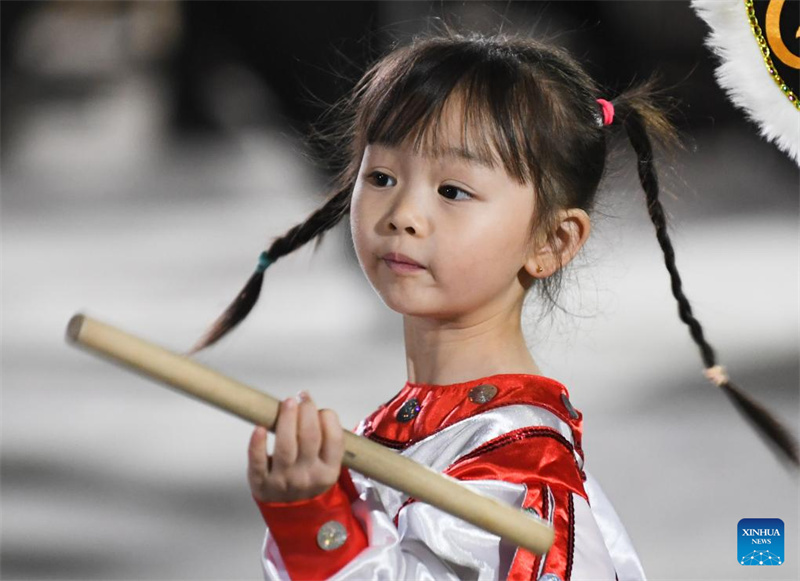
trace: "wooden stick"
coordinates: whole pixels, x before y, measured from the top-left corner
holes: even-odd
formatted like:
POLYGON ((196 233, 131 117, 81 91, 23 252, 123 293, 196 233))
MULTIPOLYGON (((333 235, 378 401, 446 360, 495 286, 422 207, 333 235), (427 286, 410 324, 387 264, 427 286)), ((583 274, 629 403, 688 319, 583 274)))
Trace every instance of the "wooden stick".
MULTIPOLYGON (((405 457, 366 438, 344 430, 345 442, 344 465, 364 475, 457 517, 539 555, 544 554, 552 544, 554 535, 552 528, 543 520, 488 496, 474 492, 455 479, 405 457)), ((262 425, 273 431, 279 408, 278 400, 260 391, 225 376, 189 358, 172 352, 83 314, 75 314, 67 325, 66 338, 69 343, 86 348, 94 353, 213 405, 257 425, 262 425)))

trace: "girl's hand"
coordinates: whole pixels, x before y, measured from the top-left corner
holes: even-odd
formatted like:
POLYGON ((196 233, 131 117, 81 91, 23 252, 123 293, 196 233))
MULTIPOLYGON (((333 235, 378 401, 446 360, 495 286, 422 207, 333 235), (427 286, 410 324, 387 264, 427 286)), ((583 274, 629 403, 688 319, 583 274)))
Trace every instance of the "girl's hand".
POLYGON ((318 410, 308 394, 302 391, 298 396, 301 400, 299 404, 295 398, 289 398, 281 402, 275 430, 276 439, 272 456, 266 456, 267 429, 262 426, 256 427, 251 437, 248 453, 248 479, 253 497, 262 502, 288 502, 311 498, 324 492, 338 481, 344 450, 344 440, 338 415, 330 409, 318 410))

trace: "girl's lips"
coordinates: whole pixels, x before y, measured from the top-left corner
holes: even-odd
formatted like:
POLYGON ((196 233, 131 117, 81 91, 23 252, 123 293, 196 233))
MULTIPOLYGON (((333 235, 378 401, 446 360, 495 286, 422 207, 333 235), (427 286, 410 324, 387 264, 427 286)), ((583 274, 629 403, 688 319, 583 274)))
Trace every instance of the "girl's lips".
POLYGON ((385 263, 392 271, 399 273, 409 273, 420 272, 425 270, 425 268, 421 266, 396 261, 385 258, 383 259, 385 263))
POLYGON ((419 267, 424 268, 423 266, 413 259, 403 254, 394 252, 390 252, 382 256, 383 260, 388 260, 399 263, 403 263, 408 264, 419 267))

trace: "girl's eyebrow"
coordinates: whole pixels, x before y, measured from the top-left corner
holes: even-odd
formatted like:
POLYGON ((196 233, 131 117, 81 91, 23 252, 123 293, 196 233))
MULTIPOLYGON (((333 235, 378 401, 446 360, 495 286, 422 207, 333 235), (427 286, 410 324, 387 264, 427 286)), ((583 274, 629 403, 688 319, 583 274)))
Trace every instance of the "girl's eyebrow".
POLYGON ((460 159, 472 163, 480 165, 489 169, 494 169, 495 165, 492 159, 477 154, 468 150, 463 147, 457 147, 451 146, 438 151, 433 157, 438 158, 443 157, 460 159))
MULTIPOLYGON (((448 158, 453 158, 482 166, 493 170, 496 166, 493 159, 489 157, 480 155, 468 150, 462 146, 449 146, 437 149, 436 153, 432 154, 429 152, 421 154, 425 157, 435 159, 448 158)), ((378 143, 376 144, 392 149, 393 145, 385 145, 378 143)))

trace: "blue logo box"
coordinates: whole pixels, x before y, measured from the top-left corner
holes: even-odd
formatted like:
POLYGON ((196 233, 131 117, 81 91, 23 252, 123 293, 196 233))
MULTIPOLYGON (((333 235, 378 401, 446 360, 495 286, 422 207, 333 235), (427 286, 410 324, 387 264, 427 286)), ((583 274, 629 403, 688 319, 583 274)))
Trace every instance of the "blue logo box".
POLYGON ((740 520, 737 526, 738 546, 737 556, 740 565, 751 566, 772 566, 784 564, 784 524, 781 519, 767 518, 749 519, 745 518, 740 520))

